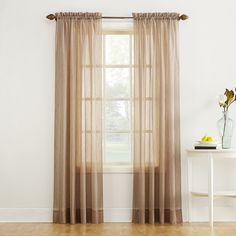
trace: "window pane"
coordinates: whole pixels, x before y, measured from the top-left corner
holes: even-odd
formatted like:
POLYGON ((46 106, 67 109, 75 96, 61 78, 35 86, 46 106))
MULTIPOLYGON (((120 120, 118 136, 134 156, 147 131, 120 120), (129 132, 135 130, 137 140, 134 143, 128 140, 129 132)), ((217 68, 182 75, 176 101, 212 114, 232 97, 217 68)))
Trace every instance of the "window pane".
POLYGON ((106 162, 130 162, 131 158, 131 145, 130 138, 129 134, 107 134, 106 137, 106 148, 105 150, 106 162))
POLYGON ((129 97, 130 93, 130 74, 129 76, 130 69, 128 68, 108 68, 110 69, 106 69, 106 97, 119 97, 121 98, 125 97, 129 97))
POLYGON ((106 35, 105 53, 105 64, 120 64, 125 65, 129 64, 130 58, 129 59, 130 55, 129 46, 130 48, 129 39, 129 35, 106 35))
POLYGON ((129 124, 130 116, 130 103, 127 101, 113 101, 111 102, 106 102, 105 116, 106 122, 105 120, 106 126, 106 130, 114 131, 125 130, 129 130, 130 126, 129 124))

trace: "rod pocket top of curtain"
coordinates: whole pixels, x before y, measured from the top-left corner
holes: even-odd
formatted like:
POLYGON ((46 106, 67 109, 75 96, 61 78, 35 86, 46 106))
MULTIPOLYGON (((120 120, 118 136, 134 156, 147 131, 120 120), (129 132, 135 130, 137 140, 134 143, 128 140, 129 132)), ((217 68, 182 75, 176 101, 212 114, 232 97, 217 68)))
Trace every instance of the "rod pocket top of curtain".
POLYGON ((58 12, 57 14, 56 12, 54 16, 56 20, 59 19, 65 19, 63 18, 70 19, 100 19, 102 18, 102 14, 98 12, 93 13, 87 12, 58 12))

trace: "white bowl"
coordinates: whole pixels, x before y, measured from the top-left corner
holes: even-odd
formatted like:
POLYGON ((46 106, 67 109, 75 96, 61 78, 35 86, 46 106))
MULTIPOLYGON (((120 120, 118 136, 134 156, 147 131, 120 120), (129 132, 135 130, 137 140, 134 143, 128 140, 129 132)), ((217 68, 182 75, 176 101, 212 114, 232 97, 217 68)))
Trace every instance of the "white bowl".
POLYGON ((208 145, 216 145, 219 143, 216 141, 210 141, 212 142, 208 141, 198 141, 199 144, 208 145))

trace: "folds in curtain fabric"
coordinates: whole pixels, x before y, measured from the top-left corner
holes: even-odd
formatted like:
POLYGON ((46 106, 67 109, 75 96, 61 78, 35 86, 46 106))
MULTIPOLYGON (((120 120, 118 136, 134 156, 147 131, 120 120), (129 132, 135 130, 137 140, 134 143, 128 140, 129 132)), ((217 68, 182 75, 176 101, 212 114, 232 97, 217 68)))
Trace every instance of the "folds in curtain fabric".
POLYGON ((134 88, 134 167, 133 212, 133 222, 138 223, 177 223, 182 221, 181 205, 180 168, 180 119, 179 96, 179 70, 178 47, 178 19, 179 15, 175 13, 134 13, 134 88))
POLYGON ((102 38, 101 13, 57 13, 56 32, 56 80, 55 103, 55 149, 54 190, 54 206, 53 219, 55 223, 99 223, 103 221, 103 210, 102 159, 102 72, 101 68, 102 60, 102 38))

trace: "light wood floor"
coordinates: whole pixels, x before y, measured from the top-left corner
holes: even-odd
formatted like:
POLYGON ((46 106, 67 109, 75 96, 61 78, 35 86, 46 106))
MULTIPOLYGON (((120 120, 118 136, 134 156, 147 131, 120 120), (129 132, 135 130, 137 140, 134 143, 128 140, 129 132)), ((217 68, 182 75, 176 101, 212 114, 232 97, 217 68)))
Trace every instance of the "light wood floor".
POLYGON ((236 236, 236 223, 216 223, 212 230, 207 224, 187 224, 187 223, 180 225, 141 225, 125 223, 108 223, 97 225, 64 225, 44 223, 0 223, 0 236, 236 236))

